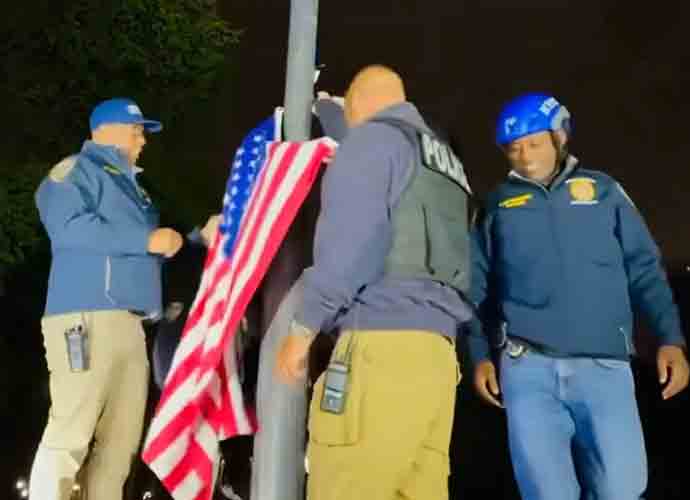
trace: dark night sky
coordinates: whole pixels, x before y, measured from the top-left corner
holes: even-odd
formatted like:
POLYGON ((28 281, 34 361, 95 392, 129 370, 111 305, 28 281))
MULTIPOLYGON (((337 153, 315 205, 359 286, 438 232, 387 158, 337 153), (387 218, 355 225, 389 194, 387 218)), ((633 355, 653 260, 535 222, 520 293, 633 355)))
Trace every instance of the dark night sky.
MULTIPOLYGON (((365 64, 385 63, 399 70, 406 81, 410 99, 444 127, 463 148, 465 162, 477 193, 484 194, 506 174, 507 166, 492 142, 495 115, 503 102, 521 91, 540 90, 556 94, 574 114, 575 134, 572 151, 590 166, 607 172, 619 179, 641 209, 666 257, 672 264, 690 258, 690 239, 684 217, 690 190, 690 164, 687 153, 689 108, 685 92, 690 92, 689 42, 690 12, 687 2, 662 0, 633 7, 629 1, 603 0, 485 0, 470 2, 455 0, 352 0, 341 2, 322 0, 320 10, 319 52, 321 61, 328 66, 319 86, 341 93, 354 73, 365 64)), ((225 155, 229 156, 244 132, 283 98, 289 7, 288 0, 228 0, 219 2, 222 15, 246 30, 240 52, 240 72, 235 101, 228 104, 227 123, 229 138, 225 155)))

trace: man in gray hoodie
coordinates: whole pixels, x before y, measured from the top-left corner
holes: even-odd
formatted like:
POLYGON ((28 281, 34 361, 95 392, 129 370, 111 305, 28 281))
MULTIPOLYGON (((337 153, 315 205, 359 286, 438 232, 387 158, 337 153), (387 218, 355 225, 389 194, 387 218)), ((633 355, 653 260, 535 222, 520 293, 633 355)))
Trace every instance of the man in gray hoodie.
POLYGON ((276 375, 288 383, 305 376, 305 357, 317 332, 340 331, 329 369, 317 380, 310 408, 308 461, 309 467, 308 498, 322 500, 345 498, 408 499, 447 499, 448 453, 459 372, 453 343, 460 324, 470 319, 472 312, 463 298, 469 279, 467 206, 470 192, 461 161, 428 127, 415 107, 406 100, 403 82, 393 70, 380 66, 369 66, 358 73, 349 87, 345 102, 345 114, 350 130, 323 179, 321 211, 316 231, 313 266, 303 273, 304 299, 277 357, 276 375))

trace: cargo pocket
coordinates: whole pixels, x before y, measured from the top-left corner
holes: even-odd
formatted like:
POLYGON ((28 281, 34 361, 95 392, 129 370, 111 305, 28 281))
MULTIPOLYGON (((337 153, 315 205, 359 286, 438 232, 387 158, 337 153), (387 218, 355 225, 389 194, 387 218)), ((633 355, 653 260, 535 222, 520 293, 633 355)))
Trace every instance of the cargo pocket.
POLYGON ((422 446, 414 460, 412 466, 410 473, 404 480, 400 488, 404 498, 417 499, 425 498, 434 499, 448 499, 448 478, 450 475, 450 464, 448 453, 428 446, 422 446))
POLYGON ((311 442, 318 445, 333 446, 347 446, 357 444, 361 438, 361 429, 363 393, 361 352, 354 352, 350 371, 348 388, 346 392, 344 411, 339 414, 330 413, 321 409, 321 405, 324 389, 324 383, 327 371, 320 375, 315 385, 312 399, 310 403, 309 420, 308 428, 311 442))

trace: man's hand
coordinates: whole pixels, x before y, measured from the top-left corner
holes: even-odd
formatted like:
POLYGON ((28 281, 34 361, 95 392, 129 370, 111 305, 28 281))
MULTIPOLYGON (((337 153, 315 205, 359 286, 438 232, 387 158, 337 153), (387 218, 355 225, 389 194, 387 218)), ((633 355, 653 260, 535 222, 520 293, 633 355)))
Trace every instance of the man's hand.
POLYGON ((670 399, 683 390, 688 384, 690 374, 690 370, 687 359, 682 347, 671 345, 660 346, 657 356, 657 365, 660 385, 664 386, 661 397, 665 400, 670 399))
POLYGON ((345 100, 344 97, 338 96, 333 96, 328 93, 329 92, 324 91, 321 91, 317 92, 317 99, 320 100, 330 100, 344 108, 344 104, 345 100))
POLYGON ((502 408, 503 406, 499 399, 500 391, 496 373, 495 367, 492 361, 486 360, 479 363, 475 368, 474 379, 475 388, 481 398, 490 404, 502 408))
POLYGON ((170 228, 160 228, 155 230, 149 235, 148 250, 150 253, 161 254, 169 258, 175 255, 183 245, 183 237, 177 232, 170 228))
POLYGON ((222 220, 222 214, 216 214, 211 216, 210 216, 206 224, 200 233, 205 245, 209 247, 213 241, 218 230, 218 228, 222 220))
POLYGON ((306 363, 309 349, 314 338, 315 334, 307 330, 301 325, 296 326, 292 325, 290 334, 282 340, 276 359, 275 374, 283 383, 290 384, 294 384, 306 377, 307 368, 306 363), (295 328, 306 330, 297 332, 295 328))

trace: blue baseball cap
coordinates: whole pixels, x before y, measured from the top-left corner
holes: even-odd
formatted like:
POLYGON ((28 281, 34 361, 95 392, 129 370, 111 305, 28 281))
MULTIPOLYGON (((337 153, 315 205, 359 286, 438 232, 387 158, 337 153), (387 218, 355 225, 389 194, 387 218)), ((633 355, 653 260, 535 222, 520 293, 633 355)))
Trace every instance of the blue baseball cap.
POLYGON ((162 124, 157 121, 145 119, 139 107, 133 100, 124 98, 114 98, 102 102, 95 107, 92 112, 90 118, 90 128, 92 132, 99 127, 106 124, 138 124, 143 125, 145 131, 151 133, 162 131, 162 124))

